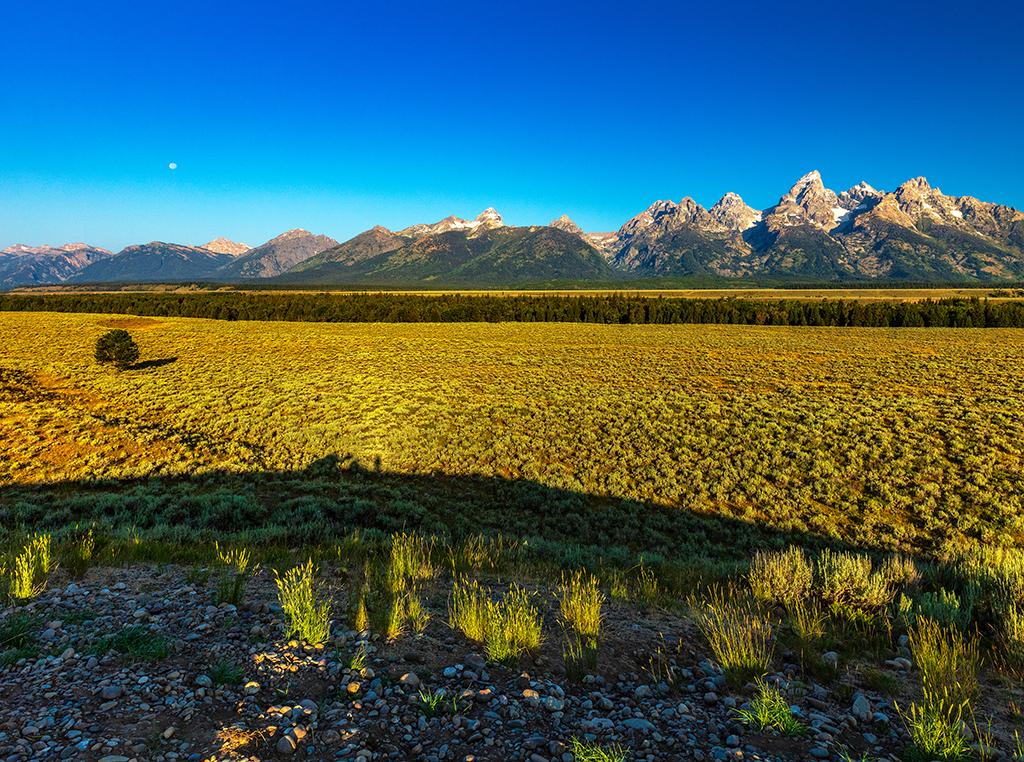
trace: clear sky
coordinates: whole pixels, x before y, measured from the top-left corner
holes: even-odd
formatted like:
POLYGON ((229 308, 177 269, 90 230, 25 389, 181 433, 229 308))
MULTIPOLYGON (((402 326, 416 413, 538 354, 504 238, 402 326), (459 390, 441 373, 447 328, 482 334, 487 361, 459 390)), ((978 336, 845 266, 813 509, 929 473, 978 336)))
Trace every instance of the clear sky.
POLYGON ((697 3, 596 2, 410 3, 154 1, 57 3, 6 3, 0 62, 0 246, 84 241, 114 249, 155 239, 197 244, 221 235, 255 244, 296 226, 344 239, 377 223, 394 228, 495 206, 510 224, 540 224, 566 212, 588 230, 612 230, 656 199, 691 196, 707 206, 731 189, 759 208, 772 204, 798 176, 816 167, 836 191, 862 180, 886 189, 922 174, 948 193, 967 194, 1024 208, 1024 4, 1019 2, 697 3))

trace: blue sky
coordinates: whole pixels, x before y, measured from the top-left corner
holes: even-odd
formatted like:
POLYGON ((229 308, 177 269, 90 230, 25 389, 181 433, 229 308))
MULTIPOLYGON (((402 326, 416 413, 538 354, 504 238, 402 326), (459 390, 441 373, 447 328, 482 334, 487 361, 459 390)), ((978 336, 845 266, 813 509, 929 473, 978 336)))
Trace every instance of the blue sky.
POLYGON ((302 227, 343 239, 377 223, 393 228, 496 206, 511 224, 539 224, 566 212, 589 230, 612 230, 656 199, 691 196, 707 206, 731 189, 759 208, 773 203, 800 174, 817 167, 830 187, 841 190, 863 179, 885 189, 922 174, 948 193, 967 194, 1024 208, 1024 57, 1019 50, 1024 4, 900 3, 484 3, 221 3, 181 0, 174 2, 6 4, 0 71, 0 246, 84 240, 113 249, 155 239, 197 244, 222 234, 255 245, 289 228, 302 227))

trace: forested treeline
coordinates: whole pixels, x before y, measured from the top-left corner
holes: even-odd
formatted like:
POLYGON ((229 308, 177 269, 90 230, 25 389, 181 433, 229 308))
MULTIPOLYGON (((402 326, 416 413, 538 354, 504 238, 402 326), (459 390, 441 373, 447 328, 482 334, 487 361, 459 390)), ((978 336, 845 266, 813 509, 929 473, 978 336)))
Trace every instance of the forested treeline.
POLYGON ((227 292, 182 294, 135 293, 0 294, 0 311, 41 311, 120 314, 162 317, 192 317, 228 320, 271 320, 328 322, 570 322, 614 324, 661 324, 684 323, 862 327, 1024 327, 1024 301, 1008 302, 958 298, 904 302, 864 301, 852 299, 786 300, 773 301, 725 297, 715 298, 650 297, 619 294, 576 296, 554 295, 475 295, 455 294, 421 295, 388 293, 368 294, 298 293, 280 294, 227 292))

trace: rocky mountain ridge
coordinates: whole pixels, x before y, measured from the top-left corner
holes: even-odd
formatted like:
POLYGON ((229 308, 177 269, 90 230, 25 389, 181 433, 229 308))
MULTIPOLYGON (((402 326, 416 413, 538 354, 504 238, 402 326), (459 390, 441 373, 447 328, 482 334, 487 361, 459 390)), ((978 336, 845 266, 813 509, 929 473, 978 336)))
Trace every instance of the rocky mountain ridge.
POLYGON ((708 209, 691 198, 657 201, 612 232, 586 232, 565 214, 542 226, 509 226, 493 207, 468 220, 454 216, 393 231, 378 225, 342 243, 297 228, 254 248, 220 238, 196 248, 159 243, 130 247, 115 255, 87 244, 69 244, 59 248, 16 245, 0 252, 0 288, 70 280, 84 282, 181 279, 232 281, 277 278, 296 283, 389 285, 400 284, 504 285, 577 281, 613 282, 664 277, 816 282, 887 281, 991 282, 1024 280, 1024 211, 966 196, 948 196, 919 176, 886 193, 863 181, 838 193, 827 187, 817 169, 802 176, 771 206, 761 211, 750 206, 737 193, 726 193, 708 209))

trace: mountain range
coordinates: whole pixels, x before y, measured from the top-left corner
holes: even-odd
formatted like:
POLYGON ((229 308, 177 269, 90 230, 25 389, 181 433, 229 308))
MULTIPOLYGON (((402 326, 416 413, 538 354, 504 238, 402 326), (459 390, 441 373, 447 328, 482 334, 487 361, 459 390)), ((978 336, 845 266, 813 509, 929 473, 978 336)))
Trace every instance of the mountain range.
POLYGON ((919 176, 886 193, 862 182, 838 194, 825 186, 817 170, 804 175, 771 207, 759 211, 729 192, 707 209, 688 196, 678 202, 659 200, 612 232, 585 232, 565 214, 543 226, 508 226, 492 207, 471 220, 450 216, 434 223, 418 224, 395 231, 378 225, 342 243, 304 230, 291 230, 253 249, 221 237, 199 247, 160 242, 127 247, 116 254, 84 244, 37 248, 18 244, 0 251, 0 288, 58 283, 207 282, 259 282, 321 285, 410 286, 503 286, 593 282, 606 284, 659 278, 791 282, 909 281, 920 282, 992 282, 1024 279, 1024 212, 967 196, 948 196, 919 176))

